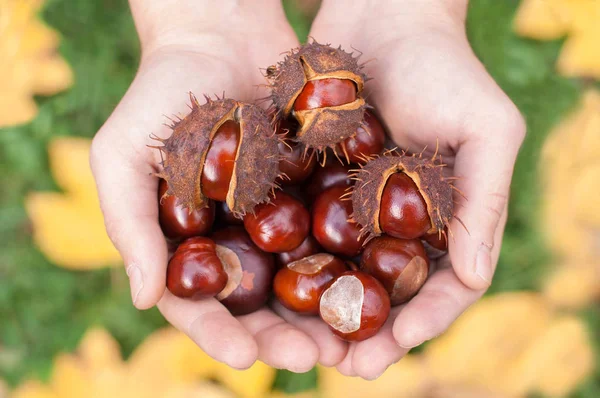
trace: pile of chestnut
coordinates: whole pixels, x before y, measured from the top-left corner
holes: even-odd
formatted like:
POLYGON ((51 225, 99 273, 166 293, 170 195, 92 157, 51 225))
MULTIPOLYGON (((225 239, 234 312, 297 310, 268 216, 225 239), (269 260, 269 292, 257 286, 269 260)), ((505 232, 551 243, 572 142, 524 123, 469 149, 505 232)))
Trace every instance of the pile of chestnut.
MULTIPOLYGON (((426 234, 431 228, 431 222, 425 201, 412 179, 401 171, 389 176, 381 197, 379 224, 384 234, 369 240, 361 233, 361 226, 352 221, 352 201, 348 200, 348 193, 354 182, 349 171, 356 168, 367 156, 380 154, 384 149, 385 131, 375 115, 367 111, 363 123, 354 136, 338 144, 346 163, 332 156, 321 164, 314 152, 285 137, 293 135, 295 121, 284 121, 278 126, 281 176, 278 182, 282 188, 273 191, 270 203, 260 204, 242 218, 236 218, 225 202, 230 183, 239 135, 239 125, 229 121, 219 127, 205 159, 201 177, 202 192, 210 199, 209 207, 192 211, 178 205, 176 196, 164 196, 168 185, 161 179, 158 195, 160 199, 159 212, 160 223, 166 237, 176 248, 168 264, 167 287, 175 296, 191 299, 215 297, 235 315, 248 314, 264 306, 273 295, 288 309, 308 316, 319 315, 335 334, 348 341, 360 341, 375 335, 388 318, 390 307, 406 302, 418 292, 428 276, 430 259, 447 251, 445 234, 426 234)), ((325 106, 308 93, 296 101, 295 108, 325 106)), ((328 81, 316 81, 312 93, 319 93, 319 85, 328 81)))

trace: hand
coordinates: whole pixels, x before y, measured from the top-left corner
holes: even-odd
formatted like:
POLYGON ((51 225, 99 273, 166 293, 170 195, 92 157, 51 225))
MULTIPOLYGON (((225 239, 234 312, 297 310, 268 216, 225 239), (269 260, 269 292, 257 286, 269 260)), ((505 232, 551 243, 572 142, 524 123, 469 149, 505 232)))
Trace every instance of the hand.
POLYGON ((379 334, 368 340, 352 344, 345 359, 337 367, 342 373, 372 379, 377 377, 412 348, 444 332, 459 315, 482 295, 491 283, 498 257, 507 215, 507 202, 514 163, 525 133, 525 124, 518 110, 487 73, 470 48, 464 29, 467 0, 370 0, 355 1, 325 0, 312 28, 311 36, 318 41, 365 51, 360 60, 366 63, 366 72, 373 80, 367 84, 366 98, 378 111, 397 145, 401 148, 432 155, 439 141, 439 151, 452 174, 459 177, 455 185, 466 197, 456 196, 455 218, 452 222, 448 256, 433 266, 434 272, 418 294, 406 305, 393 309, 387 324, 379 334))
POLYGON ((278 0, 242 1, 200 1, 196 0, 160 1, 130 0, 143 51, 139 72, 124 98, 94 139, 91 152, 91 164, 96 180, 108 234, 122 255, 130 281, 133 303, 142 310, 157 305, 168 321, 187 334, 209 355, 235 368, 247 368, 259 359, 271 366, 301 372, 310 370, 318 362, 331 366, 342 360, 346 353, 347 346, 333 337, 324 325, 317 320, 306 321, 278 307, 278 314, 266 308, 252 314, 235 318, 215 299, 194 302, 177 298, 164 289, 168 253, 166 242, 158 223, 157 178, 151 174, 158 171, 159 152, 146 146, 156 144, 148 137, 153 133, 165 139, 172 132, 162 124, 168 121, 164 115, 189 113, 187 92, 212 95, 225 93, 228 97, 250 101, 267 95, 256 86, 266 83, 259 70, 280 58, 280 53, 298 45, 295 36, 287 22, 278 0))

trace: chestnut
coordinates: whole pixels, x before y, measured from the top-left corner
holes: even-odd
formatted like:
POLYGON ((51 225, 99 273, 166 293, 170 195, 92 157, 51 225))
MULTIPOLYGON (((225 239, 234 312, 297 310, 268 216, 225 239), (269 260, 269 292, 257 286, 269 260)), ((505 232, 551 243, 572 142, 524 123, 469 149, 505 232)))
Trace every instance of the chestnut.
POLYGON ((159 183, 158 197, 159 199, 159 222, 163 232, 166 237, 173 240, 178 240, 206 234, 211 230, 215 217, 215 207, 213 202, 209 200, 209 206, 203 209, 190 211, 186 208, 178 205, 177 198, 173 195, 165 196, 168 189, 168 185, 166 181, 161 179, 159 183))
POLYGON ((360 233, 360 225, 349 221, 352 211, 352 202, 348 200, 343 200, 342 197, 346 192, 346 186, 335 186, 326 190, 319 195, 313 205, 312 214, 312 234, 322 247, 328 252, 341 255, 348 257, 353 257, 360 254, 364 240, 360 233))
POLYGON ((274 195, 270 203, 265 203, 257 205, 254 209, 253 214, 249 214, 244 217, 244 226, 253 241, 261 250, 272 253, 278 253, 290 251, 298 247, 306 238, 310 231, 310 214, 300 201, 281 191, 277 191, 274 195))
POLYGON ((341 105, 355 101, 357 97, 357 89, 356 85, 353 81, 348 79, 326 78, 322 79, 307 81, 294 103, 294 110, 297 111, 341 105))
POLYGON ((447 253, 448 249, 447 233, 447 229, 446 227, 442 233, 437 233, 427 234, 421 237, 424 246, 427 254, 430 259, 437 259, 441 257, 447 253))
POLYGON ((313 172, 317 163, 317 158, 312 149, 308 149, 299 143, 292 141, 291 138, 295 135, 295 131, 298 127, 295 121, 283 120, 279 122, 278 131, 280 138, 278 145, 280 158, 279 163, 279 171, 282 176, 277 180, 283 185, 296 185, 306 180, 313 172))
POLYGON ((241 218, 237 218, 231 211, 226 202, 216 202, 215 209, 216 207, 216 220, 222 225, 243 225, 243 221, 241 218))
POLYGON ((347 269, 343 261, 330 254, 324 253, 319 253, 301 259, 288 264, 277 272, 274 281, 274 293, 279 300, 286 308, 299 313, 317 315, 319 312, 319 299, 327 284, 332 280, 346 271, 347 269))
POLYGON ((361 269, 374 277, 381 282, 389 294, 392 306, 407 302, 416 294, 426 281, 429 271, 429 261, 424 247, 420 240, 414 239, 410 240, 400 239, 383 235, 370 241, 365 247, 360 264, 361 269))
POLYGON ((176 296, 183 298, 204 298, 213 297, 224 289, 228 282, 228 277, 222 260, 223 252, 212 240, 205 237, 193 237, 180 244, 168 264, 167 271, 167 289, 176 296))
POLYGON ((225 201, 226 199, 235 164, 236 155, 240 137, 240 125, 234 121, 228 120, 221 125, 217 130, 208 150, 202 171, 201 178, 201 188, 204 195, 211 199, 219 201, 225 201))
POLYGON ((328 325, 334 334, 347 341, 362 341, 375 335, 385 323, 390 313, 390 299, 383 285, 373 277, 361 271, 348 271, 335 279, 329 284, 321 295, 319 311, 321 317, 328 325))
POLYGON ((262 307, 268 299, 271 290, 275 268, 273 255, 262 251, 255 245, 243 228, 231 226, 218 231, 211 236, 217 245, 229 249, 227 265, 229 278, 227 285, 216 297, 234 315, 244 315, 255 311, 262 307))
POLYGON ((279 265, 283 267, 290 263, 312 255, 320 252, 321 248, 318 243, 312 235, 309 235, 298 247, 290 251, 277 254, 277 261, 279 265))
POLYGON ((365 163, 365 159, 370 156, 380 154, 384 148, 386 136, 383 126, 375 115, 369 111, 366 111, 364 116, 363 125, 357 129, 355 136, 347 138, 338 145, 340 150, 347 158, 348 162, 355 163, 365 163))
POLYGON ((305 189, 307 198, 309 203, 313 203, 317 196, 327 189, 334 186, 342 186, 347 187, 352 185, 352 181, 349 174, 349 167, 343 165, 338 162, 333 162, 323 167, 316 170, 311 177, 305 189))
POLYGON ((385 185, 381 198, 379 219, 381 230, 385 233, 396 238, 409 239, 419 238, 430 230, 432 226, 426 203, 417 186, 411 178, 403 173, 399 172, 391 175, 385 185))

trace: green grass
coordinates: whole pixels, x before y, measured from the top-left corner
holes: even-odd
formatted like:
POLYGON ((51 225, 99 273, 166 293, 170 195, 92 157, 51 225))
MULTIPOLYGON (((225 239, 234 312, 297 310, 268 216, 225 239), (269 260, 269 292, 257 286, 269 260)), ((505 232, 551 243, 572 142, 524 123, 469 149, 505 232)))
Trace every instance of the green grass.
MULTIPOLYGON (((165 322, 157 311, 138 312, 131 306, 127 282, 122 271, 71 272, 54 266, 32 245, 31 230, 23 205, 23 199, 28 191, 58 189, 49 174, 46 147, 52 137, 63 135, 91 137, 111 113, 132 80, 138 64, 139 48, 133 24, 125 0, 49 0, 43 15, 47 23, 59 30, 63 36, 61 51, 75 70, 76 84, 72 89, 50 98, 38 98, 40 113, 32 123, 0 131, 0 185, 3 193, 0 197, 0 239, 3 243, 0 258, 0 376, 14 385, 27 377, 47 377, 52 359, 59 351, 69 351, 75 348, 84 331, 92 325, 103 325, 117 337, 126 356, 146 336, 165 322)), ((500 262, 491 292, 537 288, 551 257, 537 233, 539 190, 537 175, 540 149, 551 127, 575 104, 581 93, 581 82, 557 76, 553 67, 561 42, 542 43, 516 37, 511 30, 512 17, 517 5, 517 0, 471 0, 467 32, 474 49, 489 71, 518 106, 527 119, 528 134, 518 160, 513 184, 509 219, 500 262)), ((276 380, 276 387, 289 392, 300 391, 316 385, 315 371, 301 376, 281 371, 276 380)), ((308 33, 310 24, 290 2, 285 2, 286 10, 301 41, 308 33)), ((582 385, 573 398, 600 397, 600 373, 582 385)), ((600 335, 600 310, 589 309, 582 314, 596 337, 600 335)))

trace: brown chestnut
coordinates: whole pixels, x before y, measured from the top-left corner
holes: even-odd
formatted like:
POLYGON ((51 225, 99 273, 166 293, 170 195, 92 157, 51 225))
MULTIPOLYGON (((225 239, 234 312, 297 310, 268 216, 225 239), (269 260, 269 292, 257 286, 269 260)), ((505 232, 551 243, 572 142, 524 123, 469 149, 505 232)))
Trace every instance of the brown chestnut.
POLYGON ((194 298, 198 299, 212 297, 222 291, 227 286, 228 278, 223 262, 223 250, 217 246, 213 240, 203 237, 193 237, 180 244, 168 264, 167 271, 167 289, 176 296, 184 298, 194 298))
POLYGON ((380 154, 384 148, 386 136, 383 126, 375 115, 369 111, 365 111, 363 126, 358 128, 355 136, 347 138, 338 145, 340 152, 346 155, 348 161, 352 163, 364 163, 366 158, 370 156, 380 154))
POLYGON ((353 257, 360 254, 364 240, 360 235, 360 225, 349 221, 352 211, 352 202, 348 200, 343 200, 342 197, 346 192, 346 186, 334 186, 321 193, 317 198, 313 206, 312 213, 312 234, 322 247, 328 252, 341 255, 348 257, 353 257))
POLYGON ((292 250, 287 252, 279 253, 276 256, 279 266, 283 267, 290 263, 312 255, 321 252, 321 247, 312 235, 309 235, 298 247, 292 250))
POLYGON ((328 325, 334 334, 347 341, 362 341, 375 335, 385 323, 390 313, 390 299, 383 285, 373 277, 360 271, 348 271, 332 281, 321 295, 319 312, 321 317, 328 325))
POLYGON ((312 149, 308 149, 291 139, 295 134, 294 130, 298 128, 296 122, 284 120, 279 122, 278 133, 280 140, 278 144, 280 158, 279 165, 279 171, 282 176, 277 180, 283 185, 296 185, 306 180, 313 172, 317 163, 317 158, 312 149))
POLYGON ((396 238, 409 239, 419 238, 432 228, 432 224, 428 212, 426 203, 417 186, 411 178, 403 173, 399 172, 391 175, 385 185, 381 198, 379 219, 381 230, 385 233, 396 238))
POLYGON ((225 201, 229 188, 230 182, 233 172, 240 136, 240 128, 239 124, 232 120, 228 120, 219 127, 211 143, 205 159, 201 177, 201 186, 203 194, 208 198, 220 201, 225 201))
POLYGON ((421 237, 424 246, 427 254, 430 259, 437 259, 441 257, 447 253, 448 249, 447 233, 447 229, 446 227, 442 233, 437 233, 427 234, 421 237))
POLYGON ((352 181, 349 174, 349 167, 343 165, 338 162, 333 162, 322 168, 319 168, 314 172, 306 186, 306 195, 309 203, 313 203, 316 198, 324 191, 329 188, 335 186, 342 186, 347 187, 352 185, 352 181))
POLYGON ((227 286, 215 297, 234 315, 243 315, 256 311, 266 303, 271 290, 275 268, 273 255, 261 251, 252 241, 242 227, 229 227, 213 233, 212 238, 216 244, 229 249, 227 262, 229 279, 227 286))
POLYGON ((237 218, 229 208, 226 202, 216 202, 215 206, 216 210, 216 220, 222 225, 243 225, 243 221, 241 218, 237 218))
POLYGON ((294 110, 297 111, 341 105, 355 101, 357 97, 357 89, 356 85, 353 81, 348 79, 326 78, 322 79, 308 81, 294 102, 294 110))
POLYGON ((317 315, 319 312, 319 299, 327 284, 332 280, 346 271, 347 269, 343 261, 330 254, 324 253, 319 253, 301 259, 288 264, 277 272, 274 281, 274 293, 279 300, 286 308, 299 313, 317 315))
POLYGON ((270 203, 265 203, 257 205, 254 209, 254 214, 249 214, 244 217, 244 226, 253 241, 261 250, 272 253, 278 253, 290 251, 298 247, 306 238, 310 231, 310 215, 308 211, 301 202, 289 195, 278 190, 274 195, 270 203))
POLYGON ((159 222, 165 236, 170 239, 174 240, 178 240, 206 234, 211 230, 215 217, 215 207, 213 202, 209 200, 209 206, 203 209, 190 211, 188 209, 177 204, 177 198, 173 195, 165 196, 168 189, 167 181, 161 179, 159 183, 159 189, 158 193, 159 203, 159 222))
POLYGON ((383 284, 390 296, 391 304, 395 306, 406 302, 416 294, 426 281, 429 271, 429 261, 422 243, 418 239, 407 240, 383 235, 370 241, 366 246, 363 252, 361 262, 361 269, 373 276, 383 284))

